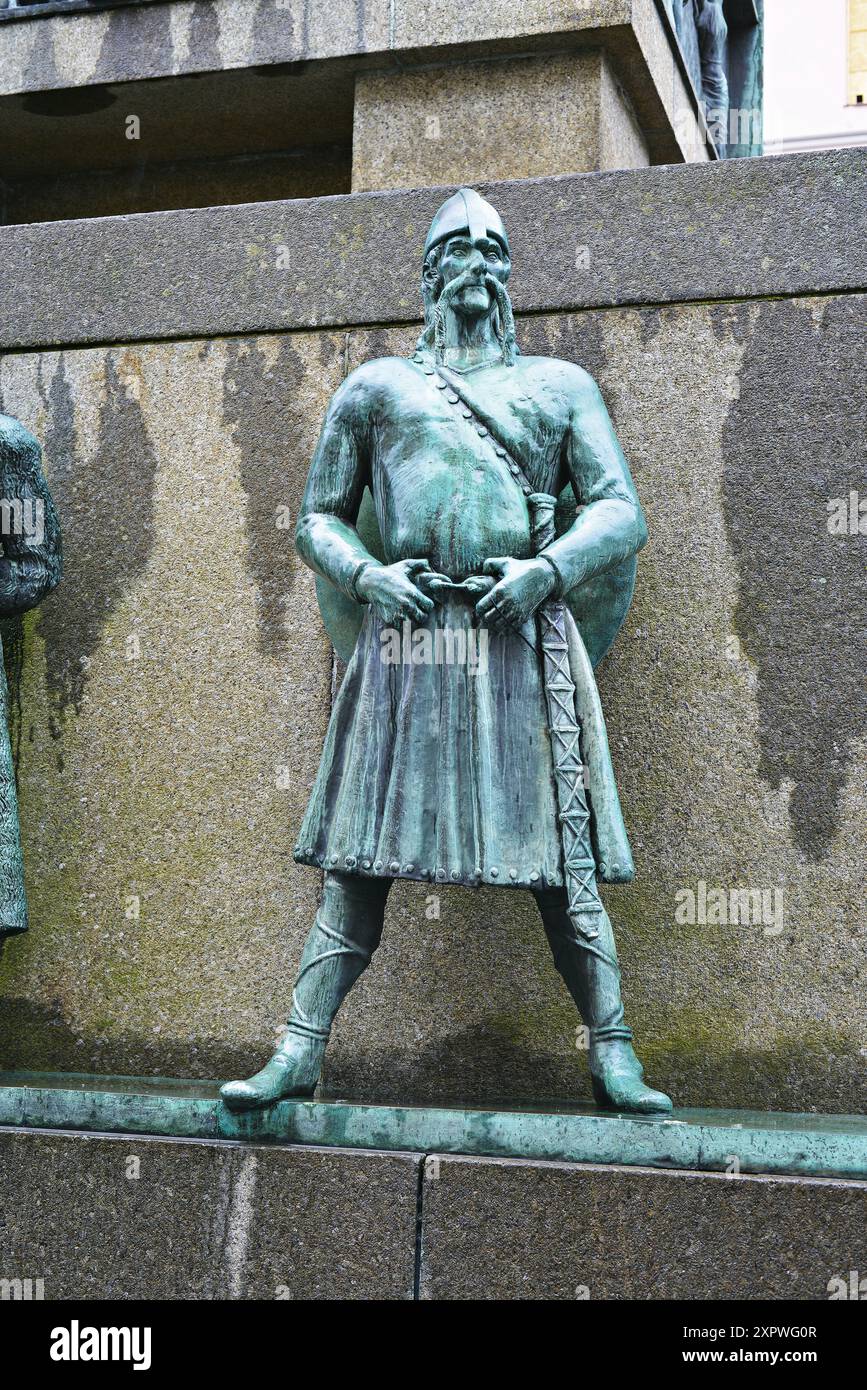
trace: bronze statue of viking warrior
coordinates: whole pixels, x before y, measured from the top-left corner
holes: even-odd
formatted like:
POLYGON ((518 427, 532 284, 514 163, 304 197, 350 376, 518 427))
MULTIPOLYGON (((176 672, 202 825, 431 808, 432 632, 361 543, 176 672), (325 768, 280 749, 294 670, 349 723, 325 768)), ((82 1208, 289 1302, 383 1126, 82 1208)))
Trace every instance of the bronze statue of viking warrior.
POLYGON ((388 889, 395 877, 475 887, 483 883, 533 892, 556 964, 590 1032, 589 1059, 595 1098, 602 1107, 641 1113, 668 1112, 672 1101, 645 1085, 624 1014, 612 927, 598 893, 597 882, 627 882, 634 874, 592 668, 612 639, 630 599, 636 557, 647 531, 628 467, 598 388, 585 370, 567 361, 519 354, 509 296, 510 248, 502 218, 475 191, 463 188, 439 208, 426 239, 422 275, 426 325, 412 357, 372 360, 350 374, 332 399, 312 464, 296 535, 301 557, 320 575, 320 600, 336 642, 353 651, 330 721, 319 771, 295 849, 296 860, 324 872, 323 901, 302 953, 285 1040, 259 1074, 221 1088, 226 1103, 241 1109, 314 1092, 335 1013, 378 947, 388 889), (446 633, 472 660, 436 660, 437 638, 446 633), (559 525, 557 503, 566 488, 573 493, 572 515, 559 525))

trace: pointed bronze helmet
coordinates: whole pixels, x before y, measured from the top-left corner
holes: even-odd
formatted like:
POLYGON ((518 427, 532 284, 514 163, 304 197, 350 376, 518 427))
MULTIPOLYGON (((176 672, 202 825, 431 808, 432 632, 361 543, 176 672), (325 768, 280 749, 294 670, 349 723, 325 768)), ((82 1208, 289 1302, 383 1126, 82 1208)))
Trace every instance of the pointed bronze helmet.
POLYGON ((472 188, 462 188, 443 203, 433 218, 424 247, 424 258, 437 245, 453 236, 468 234, 473 240, 489 237, 497 241, 509 256, 509 245, 505 227, 497 210, 472 188))

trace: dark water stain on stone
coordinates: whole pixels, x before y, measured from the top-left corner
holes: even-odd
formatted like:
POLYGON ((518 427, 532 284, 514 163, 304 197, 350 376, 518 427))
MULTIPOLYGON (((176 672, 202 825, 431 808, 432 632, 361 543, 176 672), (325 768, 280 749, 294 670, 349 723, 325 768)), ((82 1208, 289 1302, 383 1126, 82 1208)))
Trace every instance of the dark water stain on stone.
POLYGON ((28 27, 34 41, 25 68, 23 80, 23 87, 25 91, 49 89, 62 82, 56 66, 53 35, 57 32, 52 24, 31 23, 28 27))
MULTIPOLYGON (((2 645, 3 667, 8 693, 8 723, 17 790, 20 749, 23 731, 21 685, 21 679, 24 661, 24 637, 23 614, 0 620, 0 641, 2 645)), ((4 400, 2 386, 0 384, 0 413, 8 413, 4 400)))
MULTIPOLYGON (((318 336, 317 347, 317 353, 321 367, 329 369, 334 359, 334 343, 332 338, 326 334, 322 334, 318 336)), ((348 334, 344 336, 344 359, 346 354, 346 345, 348 334)))
POLYGON ((604 346, 600 316, 596 313, 532 317, 518 321, 517 336, 522 353, 557 358, 582 366, 597 382, 604 373, 607 359, 604 346))
POLYGON ((147 34, 147 67, 139 76, 161 76, 172 71, 173 48, 169 7, 162 5, 147 5, 143 14, 139 7, 115 9, 108 12, 108 24, 101 43, 95 74, 96 79, 117 80, 129 72, 130 54, 142 52, 141 37, 144 20, 147 34))
POLYGON ((286 58, 303 56, 303 50, 299 51, 296 47, 293 21, 291 11, 280 6, 277 0, 258 0, 255 17, 252 28, 253 48, 250 58, 251 63, 269 64, 277 54, 286 58))
POLYGON ((738 302, 715 308, 710 317, 710 326, 716 338, 721 342, 728 342, 733 339, 739 345, 743 345, 749 336, 751 329, 751 309, 748 303, 738 302))
POLYGON ((223 419, 233 430, 233 439, 240 455, 240 478, 247 499, 246 520, 249 565, 257 590, 257 623, 259 648, 265 655, 278 656, 285 652, 288 640, 285 614, 297 563, 294 546, 294 528, 301 500, 297 480, 307 469, 298 469, 297 440, 306 436, 307 425, 298 390, 306 376, 306 364, 287 339, 283 339, 273 366, 254 340, 232 341, 227 348, 228 360, 223 382, 223 419))
POLYGON ((805 301, 762 303, 743 360, 739 397, 728 413, 723 435, 725 524, 739 570, 739 595, 734 625, 758 671, 760 773, 775 790, 785 781, 793 782, 790 815, 795 844, 815 861, 825 856, 836 832, 841 794, 853 771, 850 750, 867 726, 863 673, 867 664, 867 615, 863 536, 829 534, 828 502, 864 485, 864 441, 867 434, 867 381, 864 298, 855 296, 827 301, 820 322, 805 301))
POLYGON ((219 24, 216 8, 211 0, 195 0, 191 17, 189 43, 189 51, 197 64, 210 70, 219 70, 223 65, 219 50, 219 24))
POLYGON ((638 317, 638 323, 641 336, 642 346, 645 349, 649 348, 661 331, 664 320, 664 311, 659 306, 640 310, 638 317))
POLYGON ((567 343, 561 338, 557 346, 556 355, 575 361, 604 389, 606 374, 609 368, 608 356, 604 340, 603 321, 597 313, 573 316, 567 321, 568 337, 574 341, 574 348, 570 351, 567 343))
POLYGON ((349 369, 353 370, 363 363, 387 356, 400 355, 400 346, 396 345, 394 332, 387 328, 374 328, 354 331, 350 334, 346 343, 346 355, 349 369))
POLYGON ((53 708, 52 733, 60 737, 62 712, 70 706, 80 712, 90 658, 98 647, 103 626, 116 603, 147 564, 153 541, 153 491, 158 462, 137 400, 127 390, 118 372, 118 352, 106 355, 105 398, 100 409, 96 452, 86 463, 78 457, 71 390, 61 354, 46 401, 49 421, 45 441, 51 489, 60 515, 64 538, 64 581, 56 602, 46 604, 40 614, 40 632, 45 642, 47 690, 53 708))
POLYGON ((366 13, 366 0, 355 0, 356 47, 360 51, 364 51, 366 47, 365 25, 366 13))

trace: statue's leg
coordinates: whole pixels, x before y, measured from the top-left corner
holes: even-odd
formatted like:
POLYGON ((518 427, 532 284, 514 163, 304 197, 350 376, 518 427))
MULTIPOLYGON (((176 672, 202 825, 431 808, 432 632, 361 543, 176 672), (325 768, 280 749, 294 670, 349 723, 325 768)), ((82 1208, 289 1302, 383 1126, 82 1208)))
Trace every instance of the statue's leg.
POLYGON ((625 1023, 620 987, 620 975, 611 923, 605 910, 594 914, 594 925, 598 927, 598 937, 592 941, 585 940, 576 930, 568 914, 566 889, 551 889, 535 894, 555 963, 590 1033, 589 1059, 594 1096, 600 1107, 640 1113, 671 1112, 672 1103, 669 1097, 644 1085, 642 1067, 632 1047, 632 1031, 625 1023))
POLYGON ((248 1080, 227 1082, 221 1089, 222 1098, 233 1108, 253 1108, 292 1096, 311 1096, 317 1084, 331 1025, 344 998, 366 967, 381 938, 386 900, 391 879, 365 879, 350 875, 326 873, 321 907, 306 941, 292 997, 292 1006, 285 1038, 266 1066, 248 1080))

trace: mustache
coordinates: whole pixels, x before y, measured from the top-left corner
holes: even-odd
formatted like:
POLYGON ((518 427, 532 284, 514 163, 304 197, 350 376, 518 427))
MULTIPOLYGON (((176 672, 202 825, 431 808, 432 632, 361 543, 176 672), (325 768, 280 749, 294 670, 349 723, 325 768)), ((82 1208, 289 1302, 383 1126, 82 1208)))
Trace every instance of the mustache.
POLYGON ((504 364, 514 366, 516 344, 514 317, 510 298, 504 284, 487 271, 480 280, 477 270, 471 267, 444 285, 436 304, 435 315, 435 356, 438 363, 443 364, 445 356, 445 315, 456 295, 469 286, 483 286, 490 292, 496 303, 498 312, 497 335, 502 347, 504 364))
POLYGON ((465 271, 444 285, 439 300, 441 304, 444 300, 447 304, 464 289, 470 286, 480 287, 483 283, 488 290, 493 290, 494 278, 488 271, 481 278, 474 267, 468 267, 465 271))

